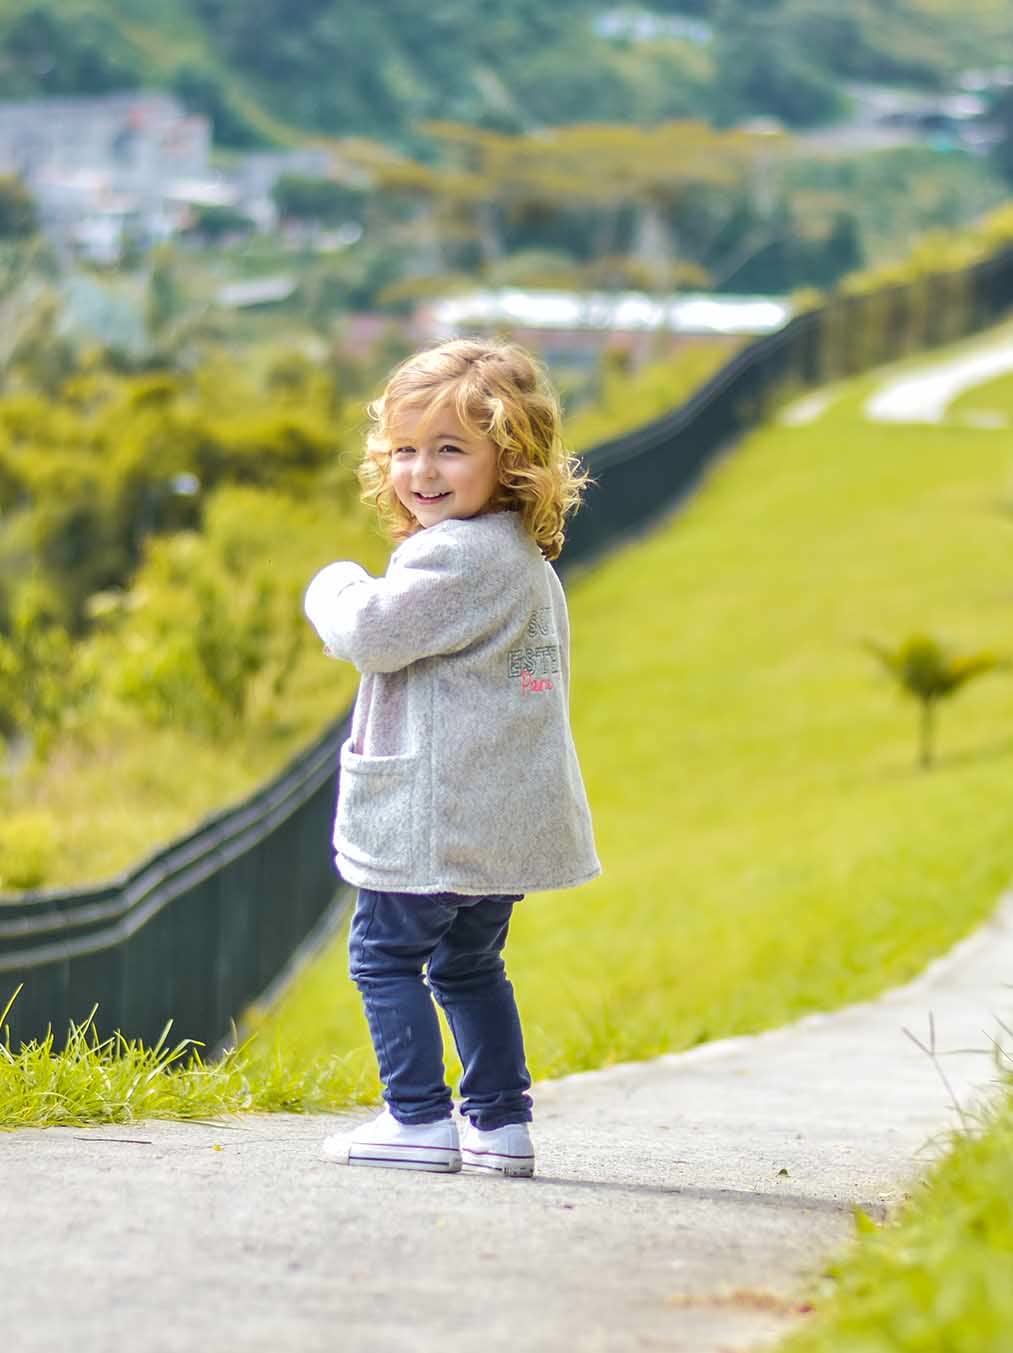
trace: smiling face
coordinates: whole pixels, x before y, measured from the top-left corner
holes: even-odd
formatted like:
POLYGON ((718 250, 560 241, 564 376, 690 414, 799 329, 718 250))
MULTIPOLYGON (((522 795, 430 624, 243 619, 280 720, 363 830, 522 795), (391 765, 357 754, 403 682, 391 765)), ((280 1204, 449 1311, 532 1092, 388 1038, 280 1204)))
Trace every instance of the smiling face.
POLYGON ((486 509, 498 486, 497 448, 489 439, 464 427, 447 400, 435 407, 418 404, 404 406, 390 427, 390 476, 398 500, 425 528, 447 519, 464 519, 478 515, 486 509))

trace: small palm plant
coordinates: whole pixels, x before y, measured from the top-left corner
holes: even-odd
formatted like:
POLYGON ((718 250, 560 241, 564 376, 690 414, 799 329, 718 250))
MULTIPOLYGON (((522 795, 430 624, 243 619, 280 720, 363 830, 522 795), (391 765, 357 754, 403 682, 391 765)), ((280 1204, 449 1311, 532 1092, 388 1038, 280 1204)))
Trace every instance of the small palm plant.
POLYGON ((925 769, 932 764, 934 756, 935 711, 938 701, 953 695, 971 680, 1004 665, 997 656, 986 652, 961 656, 949 652, 944 645, 929 636, 915 634, 893 650, 870 639, 866 644, 906 693, 921 703, 919 763, 925 769))

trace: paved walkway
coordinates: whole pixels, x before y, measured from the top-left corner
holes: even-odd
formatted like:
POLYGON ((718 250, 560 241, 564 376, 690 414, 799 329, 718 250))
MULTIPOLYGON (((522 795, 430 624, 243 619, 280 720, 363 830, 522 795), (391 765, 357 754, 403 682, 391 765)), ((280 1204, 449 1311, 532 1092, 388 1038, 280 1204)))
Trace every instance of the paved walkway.
POLYGON ((865 406, 865 415, 873 421, 938 423, 943 420, 948 406, 955 398, 967 390, 1013 371, 1013 334, 1007 333, 1000 340, 993 339, 988 346, 927 365, 913 374, 893 378, 872 396, 865 406))
POLYGON ((904 1033, 905 1027, 926 1041, 932 1014, 945 1073, 964 1104, 987 1092, 996 1075, 988 1040, 1013 1007, 1013 894, 994 919, 910 985, 879 1000, 759 1036, 706 1045, 690 1053, 563 1079, 537 1087, 538 1176, 530 1182, 346 1168, 319 1161, 316 1148, 337 1120, 260 1114, 222 1124, 142 1123, 126 1128, 29 1130, 0 1135, 0 1305, 5 1353, 106 1353, 111 1346, 169 1353, 221 1347, 229 1352, 435 1353, 453 1347, 508 1353, 617 1353, 648 1349, 705 1353, 762 1347, 804 1316, 797 1305, 799 1286, 850 1236, 855 1205, 877 1216, 899 1201, 927 1162, 925 1142, 957 1122, 936 1067, 904 1033))
MULTIPOLYGON (((938 423, 944 419, 949 404, 963 392, 1013 370, 1013 330, 1008 325, 991 333, 984 345, 956 356, 932 359, 926 355, 925 365, 913 371, 885 376, 884 383, 865 403, 863 413, 871 421, 918 423, 938 423)), ((833 403, 842 386, 837 384, 811 392, 791 402, 780 412, 779 421, 789 426, 802 426, 816 421, 833 403)), ((967 424, 993 428, 1006 426, 1005 418, 999 414, 982 411, 966 417, 967 424)))

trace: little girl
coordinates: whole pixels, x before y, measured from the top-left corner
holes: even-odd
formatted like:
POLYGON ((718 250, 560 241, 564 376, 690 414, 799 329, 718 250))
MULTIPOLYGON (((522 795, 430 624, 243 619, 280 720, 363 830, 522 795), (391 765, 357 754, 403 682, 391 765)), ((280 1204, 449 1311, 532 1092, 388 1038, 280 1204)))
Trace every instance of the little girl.
POLYGON ((568 721, 569 629, 563 589, 549 561, 561 553, 566 515, 577 508, 588 477, 562 446, 559 405, 535 359, 518 346, 457 339, 414 355, 397 368, 369 412, 373 422, 359 478, 397 546, 380 579, 350 561, 329 564, 311 581, 304 606, 329 655, 353 663, 362 676, 348 740, 342 745, 334 842, 339 873, 359 890, 350 933, 350 972, 361 993, 388 1106, 375 1121, 324 1142, 324 1156, 340 1163, 445 1171, 467 1165, 508 1175, 533 1174, 530 1084, 519 1017, 501 956, 513 906, 528 892, 577 886, 600 874, 588 806, 568 721), (460 1141, 445 1080, 440 1030, 430 991, 445 1013, 463 1066, 460 1141))

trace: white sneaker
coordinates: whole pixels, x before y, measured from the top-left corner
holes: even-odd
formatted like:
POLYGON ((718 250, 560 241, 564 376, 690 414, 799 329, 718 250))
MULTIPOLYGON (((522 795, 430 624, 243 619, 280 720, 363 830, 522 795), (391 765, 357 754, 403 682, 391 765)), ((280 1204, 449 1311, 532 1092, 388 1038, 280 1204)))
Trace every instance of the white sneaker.
POLYGON ((377 1118, 360 1126, 349 1133, 337 1134, 326 1139, 321 1148, 322 1157, 335 1163, 440 1172, 458 1172, 462 1168, 457 1125, 452 1119, 418 1125, 401 1124, 386 1108, 377 1118))
POLYGON ((465 1166, 514 1177, 531 1177, 534 1172, 534 1153, 527 1123, 510 1124, 494 1130, 484 1131, 467 1122, 461 1144, 461 1159, 465 1166))

